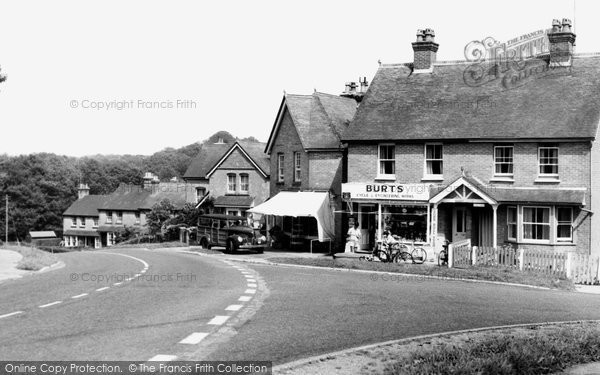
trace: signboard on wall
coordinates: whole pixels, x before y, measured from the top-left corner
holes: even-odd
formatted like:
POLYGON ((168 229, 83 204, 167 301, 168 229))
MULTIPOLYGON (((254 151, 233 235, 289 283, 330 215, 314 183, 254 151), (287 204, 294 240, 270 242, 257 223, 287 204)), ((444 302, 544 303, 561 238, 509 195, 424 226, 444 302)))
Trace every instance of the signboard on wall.
POLYGON ((390 200, 428 201, 430 197, 429 192, 429 185, 423 184, 406 184, 390 183, 386 184, 382 183, 342 183, 342 197, 347 200, 351 199, 390 200))

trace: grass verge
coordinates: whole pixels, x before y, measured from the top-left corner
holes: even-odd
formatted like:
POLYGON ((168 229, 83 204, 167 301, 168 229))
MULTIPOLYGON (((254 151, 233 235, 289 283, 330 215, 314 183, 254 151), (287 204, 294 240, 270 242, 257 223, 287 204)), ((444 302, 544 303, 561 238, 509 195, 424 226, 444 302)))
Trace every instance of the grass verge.
POLYGON ((323 267, 367 270, 400 273, 441 277, 451 279, 470 279, 494 281, 529 285, 566 290, 575 290, 575 286, 571 280, 557 277, 552 275, 540 274, 530 272, 526 272, 504 267, 484 267, 454 268, 440 267, 436 265, 426 265, 404 264, 373 262, 362 261, 357 259, 333 259, 330 257, 310 258, 274 257, 267 260, 277 263, 305 265, 323 267))
POLYGON ((432 374, 544 374, 560 371, 572 365, 600 361, 600 323, 580 323, 563 326, 516 330, 511 333, 487 333, 478 339, 454 340, 437 345, 418 348, 401 360, 391 360, 384 365, 382 374, 407 374, 411 375, 432 374))
POLYGON ((45 251, 40 250, 34 247, 26 246, 3 246, 2 249, 15 251, 22 255, 23 257, 17 265, 17 269, 33 271, 37 271, 47 266, 55 264, 58 260, 54 255, 45 251))

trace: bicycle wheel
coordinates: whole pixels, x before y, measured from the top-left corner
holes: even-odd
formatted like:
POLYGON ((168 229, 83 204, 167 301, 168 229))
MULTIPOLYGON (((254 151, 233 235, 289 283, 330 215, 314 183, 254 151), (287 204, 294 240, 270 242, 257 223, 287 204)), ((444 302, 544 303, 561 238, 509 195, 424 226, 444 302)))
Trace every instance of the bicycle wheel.
POLYGON ((395 263, 404 264, 412 263, 412 259, 407 247, 399 245, 397 249, 398 250, 395 255, 394 257, 394 261, 395 263))
POLYGON ((424 263, 427 259, 427 255, 425 250, 421 247, 416 247, 411 253, 413 263, 420 264, 424 263))
POLYGON ((384 250, 378 250, 376 253, 376 257, 382 262, 389 262, 391 261, 390 256, 388 252, 384 250))

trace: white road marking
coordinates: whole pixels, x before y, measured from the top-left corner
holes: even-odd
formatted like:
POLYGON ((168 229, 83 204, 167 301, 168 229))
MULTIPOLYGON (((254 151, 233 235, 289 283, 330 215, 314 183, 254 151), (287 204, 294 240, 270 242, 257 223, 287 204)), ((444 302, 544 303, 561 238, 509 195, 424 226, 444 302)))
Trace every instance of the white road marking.
POLYGON ((113 284, 114 286, 118 286, 124 283, 122 282, 118 282, 113 284))
POLYGON ((230 317, 228 316, 221 316, 217 315, 206 324, 213 325, 221 325, 227 321, 230 317))
POLYGON ((142 274, 146 273, 146 269, 145 269, 140 272, 142 274))
POLYGON ((239 310, 244 306, 242 305, 236 304, 238 305, 231 305, 224 309, 227 311, 237 311, 239 310))
POLYGON ((0 319, 23 313, 23 311, 15 311, 17 312, 7 313, 9 314, 0 315, 0 319))
POLYGON ((174 355, 165 355, 159 354, 161 355, 156 355, 148 360, 149 361, 172 361, 176 359, 178 357, 174 355))
POLYGON ((248 294, 254 294, 256 293, 256 289, 248 289, 243 293, 248 294))
POLYGON ((105 254, 109 254, 122 256, 130 258, 138 261, 142 263, 143 263, 145 269, 146 267, 146 270, 149 266, 149 264, 143 260, 132 256, 118 253, 105 252, 105 254))
POLYGON ((135 274, 134 277, 138 277, 141 276, 141 273, 137 273, 139 274, 135 274))
POLYGON ((247 286, 249 288, 257 288, 257 284, 255 283, 248 283, 247 286))
POLYGON ((250 296, 242 296, 237 300, 239 301, 246 302, 250 301, 252 297, 250 296))
POLYGON ((194 332, 184 339, 179 342, 179 343, 184 344, 190 344, 194 345, 197 344, 210 334, 209 333, 199 332, 194 332))
POLYGON ((251 275, 251 273, 246 271, 242 271, 241 273, 245 275, 251 275))
POLYGON ((81 294, 70 297, 73 299, 76 299, 81 298, 88 295, 88 293, 83 293, 81 294))
POLYGON ((62 301, 56 301, 54 302, 49 303, 42 305, 40 305, 39 308, 44 308, 55 305, 62 303, 62 301))
POLYGON ((249 278, 248 277, 247 282, 251 283, 249 282, 256 283, 257 281, 257 280, 253 278, 249 278))
POLYGON ((107 286, 108 287, 103 287, 95 290, 98 292, 111 288, 107 286))

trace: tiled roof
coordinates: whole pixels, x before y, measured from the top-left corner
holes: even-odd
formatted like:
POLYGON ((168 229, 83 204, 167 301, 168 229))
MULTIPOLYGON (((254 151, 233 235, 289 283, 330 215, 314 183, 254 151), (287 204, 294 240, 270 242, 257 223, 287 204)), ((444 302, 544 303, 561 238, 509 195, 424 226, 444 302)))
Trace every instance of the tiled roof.
MULTIPOLYGON (((357 105, 354 99, 316 92, 311 95, 305 95, 285 94, 283 105, 279 114, 287 108, 297 131, 301 142, 304 149, 336 149, 340 147, 340 138, 355 114, 357 105)), ((277 134, 279 123, 275 122, 267 146, 267 152, 270 152, 270 148, 277 134)))
POLYGON ((93 230, 82 230, 72 229, 68 229, 63 232, 63 235, 83 236, 99 237, 99 233, 97 231, 93 230))
POLYGON ((215 198, 214 205, 216 207, 252 207, 254 200, 254 196, 234 195, 225 195, 223 196, 219 196, 215 198))
POLYGON ((575 204, 580 205, 584 203, 585 197, 585 190, 573 189, 533 189, 498 188, 487 188, 489 190, 497 201, 503 203, 540 203, 557 204, 561 203, 566 204, 575 204))
MULTIPOLYGON (((197 156, 192 161, 185 173, 183 177, 187 179, 194 178, 199 178, 203 179, 207 177, 208 172, 217 165, 222 158, 235 144, 207 144, 203 145, 201 150, 197 156)), ((264 152, 265 143, 257 142, 246 142, 238 141, 237 143, 268 176, 270 172, 270 162, 267 155, 264 152)))
MULTIPOLYGON (((472 83, 467 64, 461 63, 435 65, 432 74, 413 74, 408 64, 382 65, 373 80, 352 122, 342 138, 346 141, 432 140, 463 139, 529 139, 594 138, 600 117, 600 56, 573 57, 573 67, 548 69, 547 59, 530 59, 527 65, 538 70, 532 74, 532 70, 525 69, 530 77, 517 82, 514 88, 506 78, 508 73, 499 72, 497 78, 477 86, 472 83)), ((478 73, 488 73, 487 69, 478 73)))
POLYGON ((186 185, 182 183, 172 183, 162 182, 145 190, 142 186, 121 184, 117 190, 106 197, 106 200, 103 205, 98 208, 101 210, 124 210, 128 211, 145 210, 150 210, 153 205, 165 199, 167 199, 178 208, 182 208, 186 201, 186 185))
POLYGON ((106 202, 108 195, 89 195, 77 200, 62 214, 68 216, 80 216, 97 217, 99 216, 98 209, 100 207, 106 202))

